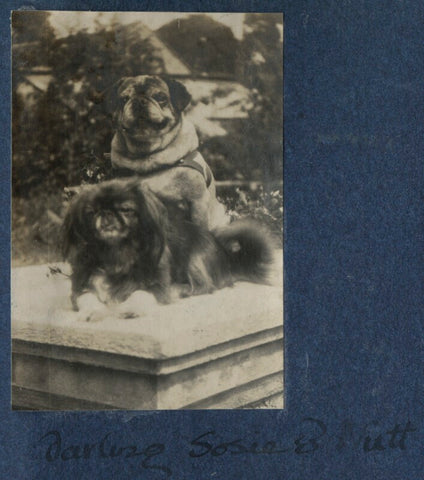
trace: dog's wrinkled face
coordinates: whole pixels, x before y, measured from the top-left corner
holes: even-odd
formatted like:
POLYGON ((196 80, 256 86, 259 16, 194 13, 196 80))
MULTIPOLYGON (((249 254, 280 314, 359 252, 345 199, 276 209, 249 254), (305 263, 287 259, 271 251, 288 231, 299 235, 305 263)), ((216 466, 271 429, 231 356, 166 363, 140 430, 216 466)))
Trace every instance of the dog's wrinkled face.
POLYGON ((96 257, 99 252, 111 249, 115 255, 129 248, 136 248, 137 252, 133 252, 131 256, 135 259, 143 252, 148 252, 155 261, 159 260, 163 247, 163 240, 160 234, 166 213, 166 208, 150 190, 141 186, 138 180, 123 179, 110 181, 88 187, 83 191, 72 201, 64 221, 63 232, 63 251, 65 258, 72 257, 73 252, 79 252, 96 257))
POLYGON ((118 126, 122 132, 133 140, 142 142, 155 137, 161 137, 170 131, 179 121, 181 113, 188 104, 191 97, 183 85, 175 80, 165 80, 155 76, 143 75, 135 77, 127 77, 120 80, 117 85, 115 114, 118 126))
POLYGON ((97 195, 93 197, 91 202, 87 202, 84 207, 84 216, 88 221, 90 230, 96 239, 106 244, 115 245, 130 237, 139 227, 139 220, 137 212, 137 207, 136 198, 129 192, 115 191, 109 189, 104 191, 101 190, 97 195))

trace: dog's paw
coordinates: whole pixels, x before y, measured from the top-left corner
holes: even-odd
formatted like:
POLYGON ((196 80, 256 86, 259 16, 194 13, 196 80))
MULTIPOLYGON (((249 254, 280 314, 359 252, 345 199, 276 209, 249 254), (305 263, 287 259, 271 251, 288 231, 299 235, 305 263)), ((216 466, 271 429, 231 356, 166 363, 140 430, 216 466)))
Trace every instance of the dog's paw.
POLYGON ((112 318, 117 319, 132 319, 145 316, 155 308, 159 304, 153 294, 145 291, 140 290, 133 293, 128 299, 121 303, 104 305, 106 304, 100 302, 96 295, 89 293, 80 296, 77 300, 78 311, 77 316, 77 320, 83 322, 88 322, 92 323, 101 321, 112 318))
POLYGON ((119 318, 128 319, 141 317, 146 315, 150 311, 157 306, 157 302, 153 294, 145 291, 136 291, 125 301, 121 304, 117 305, 115 309, 119 318))
POLYGON ((96 295, 92 293, 85 293, 77 298, 75 301, 78 310, 77 315, 77 320, 81 322, 98 322, 103 320, 111 315, 111 310, 104 303, 100 302, 96 295))
POLYGON ((78 312, 77 320, 81 322, 88 322, 92 323, 99 322, 110 316, 110 312, 107 308, 103 308, 94 310, 82 310, 78 312))
POLYGON ((177 298, 187 298, 193 295, 193 289, 191 285, 185 284, 179 284, 174 286, 174 291, 177 298))
POLYGON ((73 303, 75 304, 77 310, 81 312, 84 311, 93 311, 104 307, 104 304, 100 302, 96 295, 90 292, 86 292, 73 299, 73 303))

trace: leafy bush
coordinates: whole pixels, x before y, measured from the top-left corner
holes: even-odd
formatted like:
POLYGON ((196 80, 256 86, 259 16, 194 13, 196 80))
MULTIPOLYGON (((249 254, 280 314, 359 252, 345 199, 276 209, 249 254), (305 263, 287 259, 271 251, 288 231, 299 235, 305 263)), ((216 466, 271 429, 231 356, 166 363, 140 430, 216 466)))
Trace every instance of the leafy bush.
POLYGON ((12 241, 11 245, 12 261, 12 266, 17 266, 59 261, 61 259, 60 248, 60 235, 62 220, 64 213, 64 207, 61 194, 50 194, 37 192, 37 194, 31 194, 26 198, 15 197, 12 201, 12 241))
MULTIPOLYGON (((122 76, 156 72, 155 51, 148 39, 133 39, 130 44, 121 41, 119 28, 112 31, 102 30, 95 34, 81 32, 65 38, 52 41, 44 60, 52 68, 53 76, 46 92, 38 92, 32 105, 25 105, 15 88, 13 92, 13 158, 12 175, 14 195, 23 196, 34 190, 56 192, 68 185, 78 184, 82 181, 95 183, 106 178, 110 170, 110 165, 103 155, 110 150, 112 135, 111 113, 107 108, 107 90, 122 76)), ((14 58, 15 87, 18 82, 22 58, 14 58)))
MULTIPOLYGON (((133 30, 118 25, 113 29, 101 29, 92 35, 82 31, 68 37, 57 39, 48 27, 48 13, 44 13, 35 17, 21 13, 13 16, 14 42, 27 42, 13 54, 13 164, 12 169, 13 195, 28 196, 30 192, 58 192, 65 186, 86 182, 93 183, 106 179, 110 174, 110 164, 104 156, 110 149, 113 127, 106 100, 108 89, 122 76, 164 72, 164 66, 160 54, 149 39, 139 35, 136 24, 133 30), (36 91, 31 102, 21 96, 17 89, 22 80, 28 81, 26 68, 42 66, 51 68, 52 78, 46 91, 36 91), (28 57, 28 43, 37 45, 37 54, 33 59, 28 57)), ((210 49, 206 50, 191 37, 187 40, 205 62, 201 69, 221 66, 228 74, 232 74, 252 92, 254 107, 247 120, 226 122, 228 136, 204 140, 201 149, 218 179, 235 179, 262 180, 266 183, 282 175, 282 46, 278 28, 281 16, 277 14, 248 14, 246 20, 249 30, 242 41, 231 38, 232 49, 223 49, 218 45, 227 45, 232 34, 229 29, 194 15, 184 21, 184 28, 200 39, 209 38, 210 49)), ((175 47, 185 45, 180 31, 175 47)))
POLYGON ((283 217, 283 200, 282 191, 279 187, 268 191, 264 189, 261 184, 254 189, 249 189, 237 187, 230 187, 219 193, 219 199, 226 207, 227 212, 232 220, 244 218, 253 218, 266 225, 271 232, 275 235, 276 239, 281 241, 282 237, 283 217))

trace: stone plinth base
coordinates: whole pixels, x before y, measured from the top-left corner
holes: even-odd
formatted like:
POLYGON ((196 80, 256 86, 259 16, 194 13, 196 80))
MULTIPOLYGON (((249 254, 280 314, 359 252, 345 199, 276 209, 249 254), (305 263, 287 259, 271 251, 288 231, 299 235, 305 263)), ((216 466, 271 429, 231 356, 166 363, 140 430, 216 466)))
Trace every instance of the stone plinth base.
POLYGON ((18 409, 120 409, 245 408, 271 405, 277 408, 283 407, 283 346, 282 281, 278 281, 276 286, 267 286, 244 283, 207 295, 188 298, 167 306, 153 305, 144 316, 126 320, 109 318, 95 323, 79 322, 69 303, 70 280, 62 275, 52 275, 46 265, 17 268, 12 271, 12 331, 13 369, 12 405, 18 409))

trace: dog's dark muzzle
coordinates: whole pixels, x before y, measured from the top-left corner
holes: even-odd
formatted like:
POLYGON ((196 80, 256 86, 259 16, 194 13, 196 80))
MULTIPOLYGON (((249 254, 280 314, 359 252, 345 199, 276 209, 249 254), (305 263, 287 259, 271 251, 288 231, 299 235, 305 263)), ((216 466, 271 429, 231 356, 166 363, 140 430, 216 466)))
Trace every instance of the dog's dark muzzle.
POLYGON ((152 100, 144 97, 129 100, 124 109, 124 117, 128 116, 135 121, 140 121, 138 120, 146 121, 152 124, 161 124, 166 118, 163 113, 160 106, 152 100))

